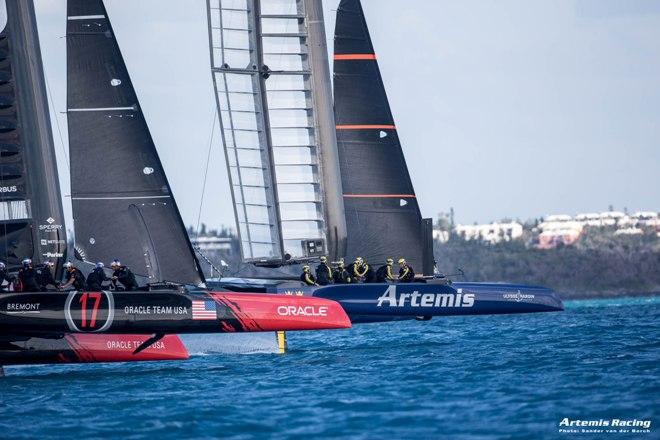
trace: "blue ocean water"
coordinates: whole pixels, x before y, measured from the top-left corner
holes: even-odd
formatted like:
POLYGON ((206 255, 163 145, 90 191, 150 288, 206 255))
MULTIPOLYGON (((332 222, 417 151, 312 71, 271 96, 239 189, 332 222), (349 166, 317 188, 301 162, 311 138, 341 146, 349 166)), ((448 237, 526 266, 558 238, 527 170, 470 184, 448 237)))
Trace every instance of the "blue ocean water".
MULTIPOLYGON (((436 438, 465 439, 514 438, 585 438, 579 434, 559 434, 560 419, 652 419, 651 433, 638 435, 634 438, 660 438, 660 382, 660 297, 646 297, 566 302, 566 312, 544 314, 455 317, 418 322, 359 325, 347 331, 289 333, 289 354, 199 355, 184 362, 24 367, 9 368, 7 377, 0 379, 0 438, 231 438, 237 439, 307 437, 326 438, 436 438)), ((609 434, 607 438, 631 437, 625 434, 609 434)))

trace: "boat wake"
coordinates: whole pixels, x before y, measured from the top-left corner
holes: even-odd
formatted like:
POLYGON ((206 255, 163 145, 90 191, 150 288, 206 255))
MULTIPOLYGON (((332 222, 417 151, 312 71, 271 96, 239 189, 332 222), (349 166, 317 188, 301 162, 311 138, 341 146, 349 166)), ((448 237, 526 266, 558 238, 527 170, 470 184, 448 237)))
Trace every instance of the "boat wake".
POLYGON ((276 335, 273 331, 263 333, 239 333, 217 334, 197 334, 179 335, 191 356, 207 355, 212 354, 241 354, 264 353, 279 353, 276 335))

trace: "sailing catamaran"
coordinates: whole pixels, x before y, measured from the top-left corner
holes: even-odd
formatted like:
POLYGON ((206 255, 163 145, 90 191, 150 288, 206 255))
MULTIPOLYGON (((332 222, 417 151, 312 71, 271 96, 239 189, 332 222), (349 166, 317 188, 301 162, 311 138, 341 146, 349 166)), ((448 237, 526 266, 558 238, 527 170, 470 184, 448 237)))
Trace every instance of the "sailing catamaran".
MULTIPOLYGON (((70 141, 72 200, 76 235, 75 254, 82 264, 115 259, 118 255, 149 283, 141 292, 102 291, 38 292, 12 292, 0 294, 0 366, 9 364, 186 359, 188 353, 174 333, 222 333, 345 328, 351 325, 339 304, 323 299, 241 294, 203 290, 205 280, 194 254, 120 52, 102 0, 68 0, 67 29, 68 115, 70 141)), ((66 256, 66 242, 58 180, 33 1, 6 0, 7 23, 0 36, 0 144, 2 151, 0 162, 0 221, 2 236, 0 256, 14 272, 25 256, 39 263, 47 259, 56 260, 56 276, 61 275, 62 262, 66 256)))
POLYGON ((382 283, 305 286, 291 278, 270 280, 237 278, 220 280, 217 285, 229 289, 330 298, 340 302, 354 323, 414 319, 427 320, 434 316, 541 312, 563 310, 562 303, 554 291, 543 287, 492 283, 452 283, 434 277, 431 220, 422 218, 396 130, 360 1, 342 0, 337 11, 334 56, 334 113, 329 91, 330 82, 320 0, 248 1, 208 0, 208 6, 212 69, 243 258, 258 265, 282 266, 294 261, 311 261, 326 253, 333 259, 362 256, 373 262, 384 262, 385 258, 403 256, 425 275, 414 283, 388 284, 382 283), (337 130, 329 135, 325 130, 329 125, 337 130))

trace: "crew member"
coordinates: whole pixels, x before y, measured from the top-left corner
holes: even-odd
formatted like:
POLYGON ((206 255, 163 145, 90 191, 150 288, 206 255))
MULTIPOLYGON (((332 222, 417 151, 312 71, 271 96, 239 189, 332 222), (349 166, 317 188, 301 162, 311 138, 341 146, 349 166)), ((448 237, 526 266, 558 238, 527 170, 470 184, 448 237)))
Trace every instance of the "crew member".
POLYGON ((367 274, 369 270, 369 266, 364 262, 363 258, 358 256, 353 263, 348 266, 348 271, 352 278, 357 282, 364 282, 367 274))
POLYGON ((304 265, 303 268, 303 272, 300 277, 300 280, 309 286, 318 286, 316 279, 312 274, 308 265, 304 265))
POLYGON ((103 262, 97 262, 95 268, 90 273, 87 278, 87 286, 88 290, 93 291, 99 291, 103 290, 103 282, 112 280, 106 276, 103 262))
POLYGON ((61 290, 66 290, 72 287, 74 289, 79 291, 86 290, 85 278, 83 274, 74 264, 70 262, 66 262, 64 265, 65 271, 66 269, 65 276, 66 282, 61 286, 61 290))
POLYGON ((320 264, 316 268, 316 277, 318 285, 325 285, 329 284, 333 282, 333 272, 327 263, 327 256, 320 256, 320 264))
POLYGON ((15 278, 15 277, 9 274, 6 269, 6 265, 4 262, 0 262, 0 292, 8 292, 11 285, 15 278), (7 284, 4 284, 6 280, 7 284))
POLYGON ((32 264, 32 260, 26 257, 22 262, 22 267, 18 273, 18 279, 20 283, 19 291, 24 292, 36 292, 41 291, 37 279, 37 274, 32 264))
POLYGON ((398 261, 400 267, 398 281, 406 283, 413 282, 415 275, 413 268, 408 264, 404 258, 400 258, 398 261))
POLYGON ((128 291, 133 291, 139 288, 135 277, 131 270, 127 267, 122 265, 119 260, 114 260, 111 265, 113 272, 112 279, 113 285, 116 290, 122 290, 121 286, 117 286, 117 281, 123 286, 123 290, 128 291))
POLYGON ((353 282, 350 274, 345 267, 344 260, 340 259, 333 273, 333 280, 335 284, 347 284, 353 282))
POLYGON ((59 283, 55 280, 53 275, 53 271, 55 264, 51 261, 46 261, 35 269, 36 273, 37 282, 41 291, 48 291, 55 290, 59 288, 59 283))
POLYGON ((393 273, 393 259, 389 258, 386 260, 386 264, 378 268, 376 272, 376 281, 381 283, 386 282, 393 282, 395 279, 393 273))

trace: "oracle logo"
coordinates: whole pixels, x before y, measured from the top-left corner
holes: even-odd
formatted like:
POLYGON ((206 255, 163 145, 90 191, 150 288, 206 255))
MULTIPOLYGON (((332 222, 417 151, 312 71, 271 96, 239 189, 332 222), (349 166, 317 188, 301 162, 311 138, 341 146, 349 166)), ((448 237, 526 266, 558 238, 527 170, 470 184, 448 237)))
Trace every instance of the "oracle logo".
POLYGON ((328 308, 327 306, 313 307, 315 306, 279 306, 277 311, 280 316, 308 316, 313 317, 320 316, 324 317, 327 316, 328 308))

